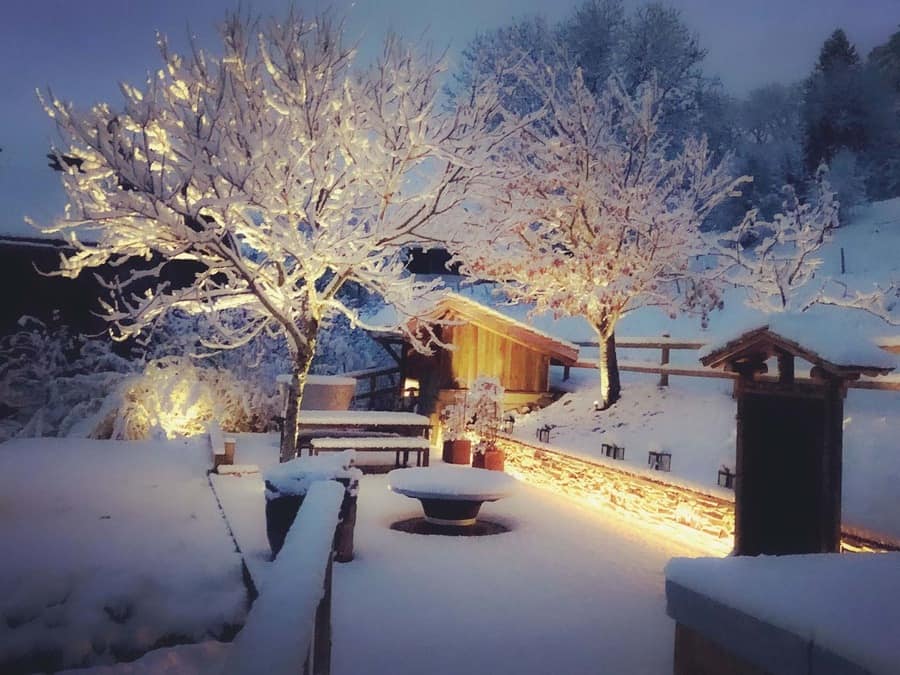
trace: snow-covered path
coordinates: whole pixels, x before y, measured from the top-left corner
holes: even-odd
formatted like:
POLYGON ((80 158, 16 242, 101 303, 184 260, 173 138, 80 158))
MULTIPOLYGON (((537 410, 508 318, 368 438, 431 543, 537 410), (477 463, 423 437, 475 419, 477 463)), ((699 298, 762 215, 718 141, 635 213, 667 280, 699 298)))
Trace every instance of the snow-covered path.
POLYGON ((483 507, 481 516, 512 527, 509 533, 479 538, 460 538, 406 534, 389 530, 390 523, 422 514, 419 502, 388 492, 385 476, 367 476, 362 483, 356 532, 356 560, 335 567, 334 590, 333 672, 337 675, 364 673, 375 675, 478 673, 529 675, 597 673, 671 673, 674 623, 665 615, 663 567, 671 556, 696 554, 670 541, 651 541, 611 517, 585 510, 548 492, 522 485, 517 495, 483 507))

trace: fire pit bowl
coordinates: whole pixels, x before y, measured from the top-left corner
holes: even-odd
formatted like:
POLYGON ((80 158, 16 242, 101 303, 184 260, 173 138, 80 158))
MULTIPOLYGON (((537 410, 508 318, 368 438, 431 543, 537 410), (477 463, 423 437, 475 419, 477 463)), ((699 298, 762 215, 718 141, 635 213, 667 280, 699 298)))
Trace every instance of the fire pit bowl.
POLYGON ((516 485, 516 480, 504 473, 454 465, 393 470, 388 474, 389 490, 419 500, 422 504, 426 521, 435 525, 459 527, 468 527, 475 524, 482 504, 489 501, 496 501, 511 494, 516 485))

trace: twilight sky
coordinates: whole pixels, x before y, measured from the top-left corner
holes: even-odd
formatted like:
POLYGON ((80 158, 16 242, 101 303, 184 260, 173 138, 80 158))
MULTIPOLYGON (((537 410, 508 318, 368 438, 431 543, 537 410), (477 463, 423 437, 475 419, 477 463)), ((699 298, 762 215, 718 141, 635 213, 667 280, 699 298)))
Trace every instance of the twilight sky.
MULTIPOLYGON (((34 88, 50 85, 58 96, 84 106, 103 100, 119 105, 118 81, 142 84, 147 71, 160 65, 153 37, 156 29, 168 35, 171 45, 179 51, 185 46, 188 27, 206 45, 214 44, 214 28, 227 9, 236 6, 236 0, 23 0, 4 3, 0 16, 0 232, 32 236, 35 232, 22 221, 25 215, 46 223, 61 213, 64 198, 56 176, 46 165, 44 155, 56 136, 55 128, 36 102, 34 88)), ((709 53, 705 64, 709 74, 719 76, 729 91, 738 95, 769 81, 795 81, 809 73, 823 41, 837 26, 843 27, 862 55, 888 38, 900 25, 900 0, 669 0, 669 4, 678 7, 709 53)), ((347 15, 348 36, 362 36, 362 57, 373 54, 388 28, 414 38, 425 32, 436 45, 449 45, 451 59, 476 32, 505 24, 511 17, 539 13, 555 22, 583 0, 294 0, 295 6, 309 12, 330 6, 347 15)), ((260 14, 282 13, 290 0, 244 0, 243 5, 260 14)), ((643 4, 637 0, 624 0, 629 7, 643 4)))

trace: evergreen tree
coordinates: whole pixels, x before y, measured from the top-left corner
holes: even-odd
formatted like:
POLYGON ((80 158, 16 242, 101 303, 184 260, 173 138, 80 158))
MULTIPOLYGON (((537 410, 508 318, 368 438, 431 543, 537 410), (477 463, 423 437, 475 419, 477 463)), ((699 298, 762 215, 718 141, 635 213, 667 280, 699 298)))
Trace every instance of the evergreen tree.
POLYGON ((815 69, 822 74, 829 75, 854 66, 859 65, 860 59, 855 46, 851 44, 843 30, 838 27, 823 45, 815 69))
POLYGON ((864 75, 857 51, 841 29, 837 29, 824 43, 814 70, 806 82, 802 115, 805 131, 804 155, 807 172, 811 176, 821 162, 829 163, 839 148, 846 148, 857 153, 862 152, 869 143, 864 75))

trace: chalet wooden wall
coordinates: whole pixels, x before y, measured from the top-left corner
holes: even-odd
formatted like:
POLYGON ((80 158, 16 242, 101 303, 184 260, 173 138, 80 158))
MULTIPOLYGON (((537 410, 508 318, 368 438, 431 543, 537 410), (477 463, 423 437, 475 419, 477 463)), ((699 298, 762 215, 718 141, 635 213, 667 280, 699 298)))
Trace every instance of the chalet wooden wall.
POLYGON ((507 391, 545 392, 549 390, 549 356, 478 324, 468 323, 464 325, 448 326, 443 329, 443 339, 458 347, 453 351, 443 350, 440 361, 443 376, 441 380, 441 388, 468 388, 478 376, 496 376, 507 391))

